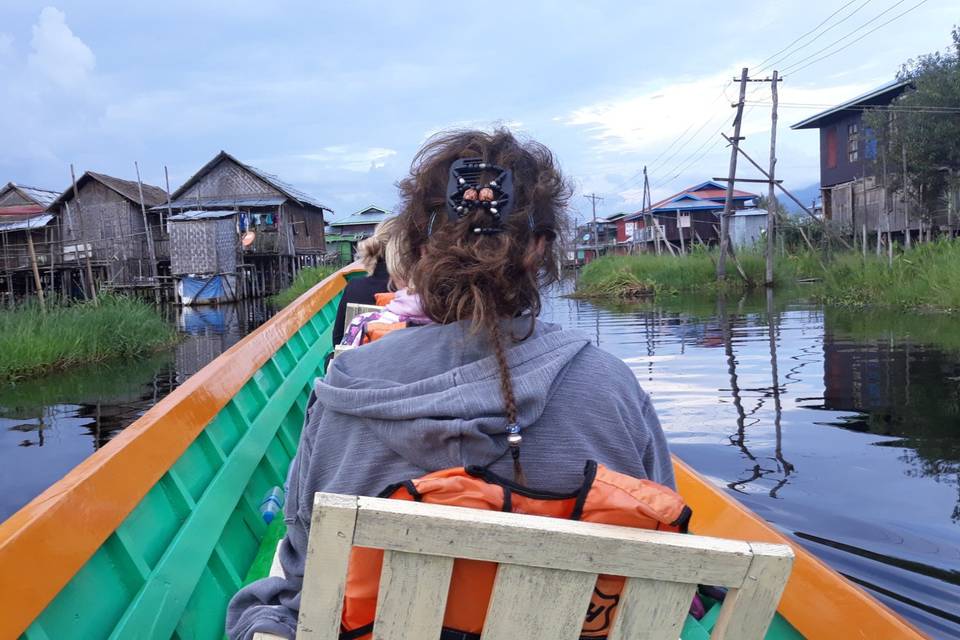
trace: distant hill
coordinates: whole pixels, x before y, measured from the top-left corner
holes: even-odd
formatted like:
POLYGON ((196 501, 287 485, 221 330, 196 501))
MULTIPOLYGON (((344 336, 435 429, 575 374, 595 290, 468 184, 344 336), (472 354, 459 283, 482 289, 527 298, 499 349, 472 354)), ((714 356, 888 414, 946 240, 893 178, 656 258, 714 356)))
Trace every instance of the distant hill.
MULTIPOLYGON (((814 200, 819 200, 820 194, 820 185, 815 183, 799 189, 791 189, 791 191, 805 206, 809 207, 814 200)), ((778 194, 778 198, 784 205, 789 213, 794 214, 802 213, 801 208, 792 200, 782 194, 778 194)))

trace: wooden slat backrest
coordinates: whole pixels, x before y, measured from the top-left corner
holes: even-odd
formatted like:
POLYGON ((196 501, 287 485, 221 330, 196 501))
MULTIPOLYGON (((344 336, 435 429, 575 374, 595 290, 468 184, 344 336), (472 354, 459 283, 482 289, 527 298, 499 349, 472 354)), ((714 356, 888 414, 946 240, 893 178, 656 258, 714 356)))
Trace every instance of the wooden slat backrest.
POLYGON ((355 303, 348 303, 346 306, 344 320, 344 328, 348 327, 354 318, 358 315, 383 310, 384 307, 380 306, 355 303))
POLYGON ((711 637, 716 640, 762 639, 774 613, 794 559, 790 547, 635 529, 527 515, 485 511, 404 501, 317 493, 312 517, 297 637, 301 639, 336 640, 339 636, 349 550, 353 545, 386 550, 373 634, 374 640, 392 640, 439 637, 454 557, 501 563, 482 636, 484 640, 512 638, 578 638, 598 573, 619 575, 627 578, 609 640, 633 638, 673 640, 678 638, 697 583, 728 587, 729 591, 711 637))

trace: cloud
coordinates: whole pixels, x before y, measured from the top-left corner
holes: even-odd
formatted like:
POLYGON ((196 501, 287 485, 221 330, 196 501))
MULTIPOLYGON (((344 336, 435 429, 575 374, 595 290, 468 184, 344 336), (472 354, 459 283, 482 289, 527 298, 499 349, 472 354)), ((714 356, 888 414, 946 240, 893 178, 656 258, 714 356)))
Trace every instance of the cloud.
POLYGON ((81 85, 88 74, 93 71, 95 64, 95 57, 92 51, 80 38, 75 35, 67 24, 65 13, 53 7, 46 7, 41 11, 38 22, 32 27, 31 52, 28 58, 28 68, 48 79, 62 88, 71 88, 81 85))
POLYGON ((396 155, 397 150, 381 147, 371 147, 357 150, 345 145, 325 146, 318 152, 299 154, 297 158, 320 164, 322 168, 333 169, 342 169, 357 172, 367 172, 386 167, 386 160, 396 155))

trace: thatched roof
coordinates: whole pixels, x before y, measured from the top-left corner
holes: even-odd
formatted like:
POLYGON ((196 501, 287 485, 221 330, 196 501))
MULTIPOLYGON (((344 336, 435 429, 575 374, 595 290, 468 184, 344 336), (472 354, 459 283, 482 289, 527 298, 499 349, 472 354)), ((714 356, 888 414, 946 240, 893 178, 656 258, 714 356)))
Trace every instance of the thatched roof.
MULTIPOLYGON (((80 188, 90 180, 95 180, 135 204, 141 204, 138 183, 134 181, 125 180, 87 170, 77 181, 77 187, 80 188)), ((143 202, 148 208, 166 201, 166 191, 158 187, 143 183, 143 202)), ((63 192, 50 206, 59 205, 73 197, 73 185, 63 192)))

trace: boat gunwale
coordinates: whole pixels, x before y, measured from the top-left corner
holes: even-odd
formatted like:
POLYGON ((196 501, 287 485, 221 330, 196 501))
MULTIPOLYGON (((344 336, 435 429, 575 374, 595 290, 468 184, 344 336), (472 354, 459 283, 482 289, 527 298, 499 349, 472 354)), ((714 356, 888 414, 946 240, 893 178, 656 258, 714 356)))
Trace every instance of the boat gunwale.
POLYGON ((904 640, 923 639, 928 637, 908 621, 793 540, 776 530, 774 526, 734 498, 712 484, 689 465, 673 455, 673 463, 679 491, 693 511, 690 530, 694 534, 761 542, 788 544, 794 550, 794 563, 777 610, 800 634, 807 638, 895 638, 904 640), (843 615, 826 615, 824 607, 843 611, 843 615))
POLYGON ((0 563, 5 578, 0 585, 0 599, 7 614, 0 618, 0 637, 19 637, 77 573, 218 414, 286 342, 344 289, 347 275, 363 271, 357 264, 350 264, 327 277, 185 381, 105 445, 0 524, 0 563))

